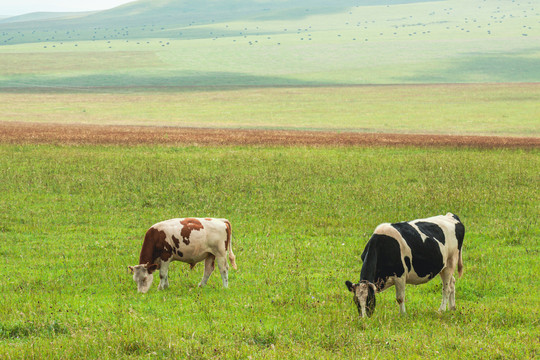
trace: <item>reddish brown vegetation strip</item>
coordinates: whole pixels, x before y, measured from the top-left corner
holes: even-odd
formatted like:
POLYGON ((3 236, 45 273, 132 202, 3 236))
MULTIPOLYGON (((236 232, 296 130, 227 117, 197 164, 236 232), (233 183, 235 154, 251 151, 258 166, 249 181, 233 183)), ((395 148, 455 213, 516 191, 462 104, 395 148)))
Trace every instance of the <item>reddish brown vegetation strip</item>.
POLYGON ((0 143, 69 144, 109 144, 132 145, 164 144, 169 145, 277 145, 294 146, 298 145, 317 146, 409 146, 438 147, 447 146, 493 148, 540 148, 540 137, 514 137, 399 134, 311 131, 281 130, 210 129, 200 128, 125 126, 72 125, 52 124, 0 122, 0 143))

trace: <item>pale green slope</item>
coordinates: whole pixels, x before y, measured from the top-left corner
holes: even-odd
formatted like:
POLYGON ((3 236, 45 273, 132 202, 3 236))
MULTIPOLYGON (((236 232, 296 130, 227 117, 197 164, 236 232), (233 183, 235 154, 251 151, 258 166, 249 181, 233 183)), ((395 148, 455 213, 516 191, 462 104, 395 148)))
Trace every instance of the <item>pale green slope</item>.
MULTIPOLYGON (((241 8, 230 13, 245 16, 231 21, 204 21, 198 16, 191 23, 171 22, 170 15, 180 10, 154 1, 152 6, 144 0, 88 17, 94 20, 100 16, 105 25, 89 28, 87 23, 76 24, 63 22, 42 30, 6 30, 0 34, 0 87, 41 86, 64 87, 120 86, 293 85, 495 82, 539 82, 540 75, 540 7, 530 2, 459 0, 371 6, 344 7, 344 3, 335 3, 333 9, 318 8, 304 9, 301 17, 297 11, 302 3, 291 9, 280 2, 267 12, 241 8), (127 26, 118 20, 121 13, 126 22, 158 15, 164 8, 167 15, 162 21, 127 26), (89 59, 102 59, 88 64, 89 59)), ((223 13, 223 9, 216 7, 211 14, 223 13)), ((201 13, 198 9, 185 10, 189 14, 201 13)))

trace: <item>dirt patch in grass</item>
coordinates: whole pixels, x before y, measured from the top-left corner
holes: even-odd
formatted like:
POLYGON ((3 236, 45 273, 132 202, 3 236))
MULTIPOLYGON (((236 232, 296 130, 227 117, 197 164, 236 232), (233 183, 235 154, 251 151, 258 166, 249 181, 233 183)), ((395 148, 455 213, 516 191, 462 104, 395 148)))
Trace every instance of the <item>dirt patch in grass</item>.
POLYGON ((47 124, 35 123, 0 122, 0 143, 67 144, 81 145, 102 144, 135 145, 161 144, 166 145, 214 145, 309 146, 409 146, 432 147, 468 147, 491 148, 540 148, 540 138, 532 137, 471 136, 451 135, 370 133, 281 130, 196 128, 174 127, 116 126, 47 124))

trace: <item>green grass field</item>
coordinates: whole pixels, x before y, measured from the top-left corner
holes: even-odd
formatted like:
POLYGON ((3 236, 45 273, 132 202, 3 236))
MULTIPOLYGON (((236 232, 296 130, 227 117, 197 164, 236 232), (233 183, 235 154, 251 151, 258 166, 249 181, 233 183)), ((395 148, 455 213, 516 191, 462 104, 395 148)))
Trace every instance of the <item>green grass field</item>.
POLYGON ((55 359, 98 358, 102 359, 191 358, 443 358, 535 358, 539 356, 538 295, 540 288, 536 275, 540 248, 538 219, 540 158, 537 150, 501 150, 393 148, 159 147, 0 145, 0 252, 1 256, 0 353, 3 359, 40 358, 55 359), (361 321, 343 281, 359 279, 360 254, 376 224, 386 221, 398 221, 448 212, 458 213, 466 226, 464 251, 465 275, 457 282, 457 312, 438 314, 441 288, 438 278, 426 285, 407 288, 407 317, 399 316, 392 289, 380 295, 374 317, 361 321), (158 293, 156 283, 148 294, 139 294, 125 267, 136 263, 145 230, 159 220, 180 216, 216 216, 229 218, 233 225, 233 245, 240 270, 230 272, 230 289, 223 289, 218 275, 213 274, 206 289, 196 288, 204 269, 200 264, 191 272, 186 264, 174 263, 170 272, 171 288, 158 293))

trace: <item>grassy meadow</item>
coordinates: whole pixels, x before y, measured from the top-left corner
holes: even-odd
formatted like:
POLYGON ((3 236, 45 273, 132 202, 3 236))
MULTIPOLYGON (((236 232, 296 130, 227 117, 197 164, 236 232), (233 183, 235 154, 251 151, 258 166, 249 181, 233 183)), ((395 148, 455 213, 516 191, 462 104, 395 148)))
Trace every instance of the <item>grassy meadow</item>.
POLYGON ((39 358, 56 359, 96 358, 105 359, 192 358, 313 358, 538 358, 539 284, 535 277, 540 249, 538 216, 540 158, 537 150, 509 150, 390 148, 215 147, 0 145, 0 252, 1 256, 0 353, 3 359, 39 358), (360 255, 374 227, 380 222, 412 219, 451 211, 459 214, 467 229, 464 248, 465 274, 457 283, 457 312, 438 314, 442 288, 438 278, 423 286, 406 288, 407 316, 399 316, 392 289, 380 295, 374 317, 361 321, 343 281, 358 279, 361 265, 360 255), (125 266, 136 263, 145 230, 159 220, 181 216, 216 216, 229 218, 233 225, 233 246, 240 270, 230 272, 230 289, 223 289, 219 277, 213 274, 206 289, 196 288, 204 267, 200 264, 193 270, 178 261, 171 266, 169 290, 157 292, 157 284, 145 295, 139 294, 125 266))
MULTIPOLYGON (((0 144, 0 359, 320 359, 399 358, 532 359, 540 357, 538 256, 540 251, 539 196, 540 149, 417 148, 413 147, 149 146, 0 144), (344 281, 358 281, 363 248, 377 224, 448 213, 457 213, 465 224, 464 275, 457 283, 457 312, 437 313, 442 293, 439 279, 418 287, 406 287, 407 316, 399 316, 393 288, 379 295, 375 315, 361 321, 344 281), (145 231, 159 220, 186 216, 227 217, 233 224, 233 246, 239 269, 229 273, 230 289, 223 289, 218 273, 213 274, 206 289, 197 288, 204 268, 200 263, 192 272, 186 264, 174 263, 170 270, 170 289, 157 292, 157 280, 147 294, 138 294, 126 266, 136 264, 145 231)), ((291 13, 277 9, 260 16, 210 19, 218 10, 191 1, 198 18, 174 22, 173 1, 145 1, 73 21, 0 22, 0 121, 23 122, 280 129, 522 136, 539 137, 540 72, 539 61, 540 9, 532 1, 389 1, 391 5, 336 7, 326 12, 300 8, 291 13)))
POLYGON ((312 87, 252 87, 188 89, 184 88, 164 89, 140 89, 133 91, 128 89, 83 91, 79 92, 51 90, 47 91, 13 91, 0 93, 0 118, 4 121, 54 123, 79 123, 105 125, 152 125, 197 127, 287 129, 408 133, 500 135, 521 136, 540 136, 540 126, 537 115, 540 111, 540 83, 524 84, 456 84, 422 85, 312 87))

